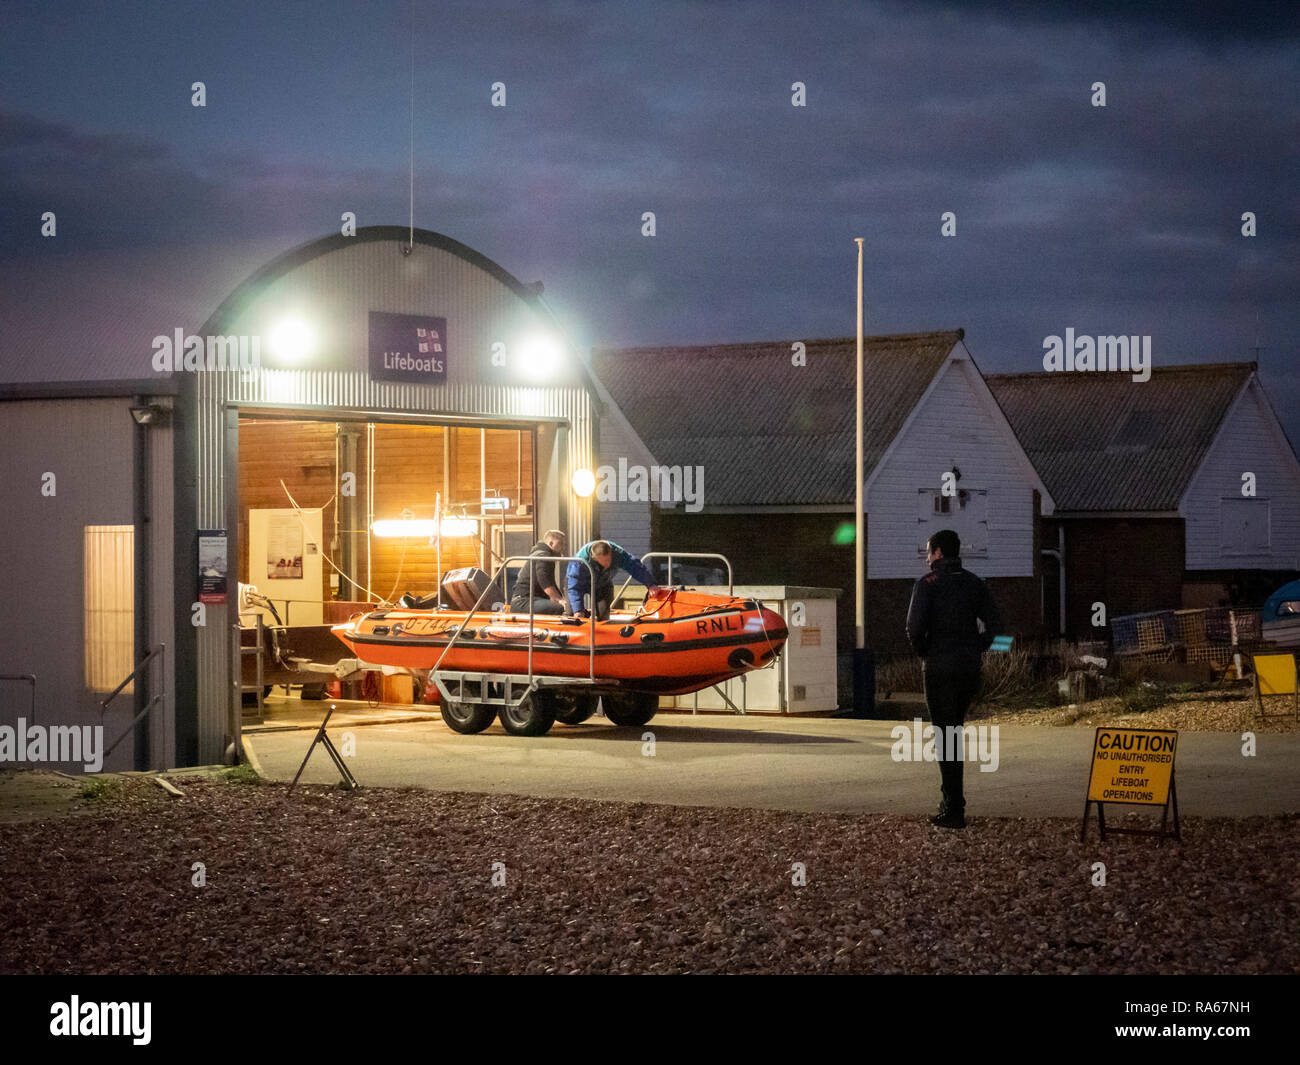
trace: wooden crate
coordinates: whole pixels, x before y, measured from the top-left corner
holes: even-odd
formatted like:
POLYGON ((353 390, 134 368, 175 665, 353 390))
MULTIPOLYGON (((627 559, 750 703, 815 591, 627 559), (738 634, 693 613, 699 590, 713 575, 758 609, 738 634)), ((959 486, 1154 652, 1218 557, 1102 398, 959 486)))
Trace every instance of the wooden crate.
POLYGON ((415 702, 413 678, 408 674, 382 675, 380 701, 385 704, 408 705, 415 702))

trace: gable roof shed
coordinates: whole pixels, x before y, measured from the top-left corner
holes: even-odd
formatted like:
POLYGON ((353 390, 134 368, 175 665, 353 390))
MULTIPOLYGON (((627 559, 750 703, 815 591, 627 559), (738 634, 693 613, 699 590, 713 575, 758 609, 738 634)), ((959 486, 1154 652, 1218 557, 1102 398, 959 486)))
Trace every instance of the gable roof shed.
MULTIPOLYGON (((731 344, 701 347, 654 347, 593 351, 593 371, 661 465, 707 465, 710 506, 853 505, 856 338, 806 340, 806 366, 792 363, 794 341, 731 344)), ((864 464, 867 474, 875 467, 964 333, 960 330, 864 338, 864 464)))
POLYGON ((1107 372, 1029 373, 986 376, 986 380, 1023 447, 1054 498, 1058 515, 1115 513, 1176 514, 1186 489, 1207 453, 1233 401, 1256 370, 1254 362, 1158 367, 1145 382, 1134 382, 1128 374, 1107 372))

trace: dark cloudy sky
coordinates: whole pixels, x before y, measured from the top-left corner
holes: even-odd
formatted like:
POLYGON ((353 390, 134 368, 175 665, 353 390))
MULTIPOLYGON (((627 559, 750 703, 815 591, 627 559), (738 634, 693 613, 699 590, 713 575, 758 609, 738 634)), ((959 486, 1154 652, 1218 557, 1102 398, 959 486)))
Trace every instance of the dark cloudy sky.
POLYGON ((580 344, 697 343, 852 335, 856 235, 867 238, 867 330, 884 333, 964 326, 975 359, 988 372, 1037 368, 1049 333, 1152 334, 1155 363, 1249 359, 1258 336, 1264 380, 1294 440, 1300 439, 1300 145, 1300 28, 1295 5, 1093 4, 1002 3, 548 3, 418 0, 395 2, 73 3, 46 0, 0 6, 0 267, 7 279, 0 314, 65 263, 90 281, 117 257, 160 262, 191 249, 284 249, 337 230, 342 211, 356 211, 360 225, 407 222, 409 43, 415 38, 415 222, 480 250, 526 281, 544 279, 550 302, 580 344), (39 216, 56 210, 59 236, 40 238, 39 216), (190 106, 191 82, 206 82, 207 108, 190 106), (640 236, 641 212, 656 212, 658 236, 640 236), (1256 212, 1259 236, 1241 237, 1242 212, 1256 212), (940 237, 942 212, 956 212, 957 236, 940 237), (505 82, 507 107, 490 107, 490 85, 505 82), (791 107, 792 82, 807 84, 807 107, 791 107), (1106 83, 1107 107, 1090 106, 1093 82, 1106 83))

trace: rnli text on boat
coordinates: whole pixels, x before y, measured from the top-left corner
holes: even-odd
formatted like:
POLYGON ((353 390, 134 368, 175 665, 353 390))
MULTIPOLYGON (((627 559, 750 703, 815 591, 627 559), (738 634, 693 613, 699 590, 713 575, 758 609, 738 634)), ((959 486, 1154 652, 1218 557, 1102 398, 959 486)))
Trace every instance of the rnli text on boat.
POLYGON ((742 626, 736 622, 736 615, 728 615, 721 618, 714 618, 696 621, 697 634, 706 634, 713 632, 742 631, 742 626))

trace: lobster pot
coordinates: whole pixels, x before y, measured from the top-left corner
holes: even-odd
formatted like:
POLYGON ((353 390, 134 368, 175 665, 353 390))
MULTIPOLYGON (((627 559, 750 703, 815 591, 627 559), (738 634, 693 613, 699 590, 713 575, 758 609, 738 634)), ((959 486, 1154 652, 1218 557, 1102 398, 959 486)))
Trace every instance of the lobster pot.
POLYGON ((1112 621, 1112 631, 1116 652, 1121 654, 1157 651, 1175 642, 1174 611, 1160 611, 1116 617, 1112 621))
POLYGON ((1222 643, 1226 644, 1231 642, 1231 611, 1225 607, 1208 608, 1204 611, 1207 640, 1212 643, 1222 643))
MULTIPOLYGON (((785 648, 773 665, 692 694, 661 698, 661 708, 691 711, 778 713, 811 713, 837 710, 837 656, 836 600, 842 593, 841 589, 794 586, 735 586, 734 595, 752 599, 783 616, 790 634, 785 648)), ((718 586, 696 588, 703 592, 718 592, 718 586)))
POLYGON ((1159 651, 1175 642, 1173 611, 1162 611, 1140 619, 1137 626, 1138 648, 1143 651, 1159 651))
POLYGON ((1260 612, 1252 610, 1241 610, 1233 609, 1231 613, 1231 623, 1235 628, 1238 643, 1259 642, 1262 638, 1262 630, 1260 612))
POLYGON ((1178 641, 1189 649, 1208 643, 1206 619, 1206 611, 1198 609, 1192 610, 1179 610, 1174 612, 1178 641))
POLYGON ((1230 645, 1209 643, 1195 646, 1189 646, 1186 650, 1186 659, 1188 663, 1208 662, 1218 668, 1223 668, 1232 662, 1235 649, 1230 645))

